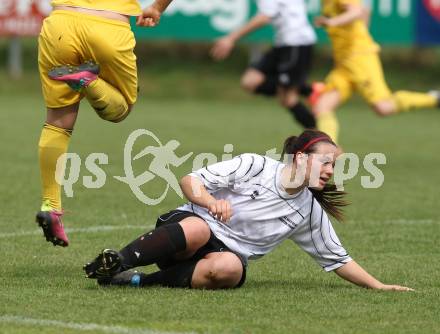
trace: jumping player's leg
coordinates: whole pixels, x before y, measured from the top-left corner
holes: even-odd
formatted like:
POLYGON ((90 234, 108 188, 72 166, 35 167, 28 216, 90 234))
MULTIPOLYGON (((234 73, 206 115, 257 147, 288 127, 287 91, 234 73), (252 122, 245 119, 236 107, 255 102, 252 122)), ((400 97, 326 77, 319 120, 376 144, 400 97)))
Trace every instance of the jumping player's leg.
POLYGON ((66 153, 77 116, 79 106, 79 102, 69 106, 55 109, 47 108, 47 117, 41 133, 39 144, 39 154, 40 168, 43 187, 43 206, 56 210, 61 211, 62 207, 61 202, 60 185, 55 181, 55 176, 57 161, 62 154, 66 153))
POLYGON ((138 84, 136 58, 134 51, 136 41, 129 25, 121 22, 108 24, 110 23, 104 21, 95 23, 95 31, 89 35, 86 42, 88 46, 88 50, 90 58, 95 60, 100 66, 100 71, 99 78, 87 87, 84 91, 87 99, 97 113, 102 119, 117 123, 125 119, 130 113, 137 99, 138 84), (107 36, 112 36, 111 41, 107 36))
POLYGON ((38 62, 43 95, 47 109, 47 118, 42 130, 39 142, 39 160, 42 185, 42 203, 41 208, 36 217, 36 221, 42 228, 47 241, 51 242, 55 245, 68 246, 68 239, 64 232, 62 221, 61 188, 56 181, 56 171, 57 163, 62 154, 66 153, 77 116, 81 95, 77 92, 73 91, 63 83, 54 81, 49 78, 48 73, 52 67, 61 62, 72 63, 78 61, 78 56, 73 35, 68 32, 72 32, 75 25, 73 21, 52 13, 44 22, 38 44, 38 62), (62 38, 59 31, 63 31, 62 38))
POLYGON ((128 104, 126 99, 119 90, 98 76, 99 72, 99 65, 92 61, 88 61, 78 66, 66 65, 53 68, 49 73, 49 77, 54 80, 66 83, 72 89, 84 95, 96 112, 98 116, 105 120, 116 123, 120 122, 126 118, 132 109, 132 105, 128 104))
POLYGON ((124 120, 128 116, 131 111, 133 106, 132 104, 128 104, 126 99, 119 90, 104 80, 104 79, 99 78, 92 82, 89 86, 85 87, 83 91, 85 96, 100 118, 114 123, 118 123, 124 120))
POLYGON ((44 97, 48 111, 48 118, 41 135, 39 146, 40 167, 43 184, 43 202, 41 211, 37 213, 36 221, 42 228, 46 239, 56 245, 68 246, 68 242, 61 220, 62 211, 61 207, 60 186, 56 183, 55 174, 58 158, 67 151, 69 140, 76 118, 79 102, 84 94, 101 117, 112 122, 119 122, 127 117, 137 97, 137 86, 136 59, 133 53, 135 42, 129 25, 118 21, 96 18, 91 21, 89 16, 74 12, 54 11, 44 22, 39 39, 39 67, 44 97), (100 74, 103 78, 99 78, 96 64, 86 61, 91 59, 102 63, 100 74), (80 91, 72 90, 71 83, 80 91), (78 64, 73 66, 66 64, 78 64))
POLYGON ((47 118, 42 130, 39 142, 39 160, 42 188, 42 204, 41 211, 37 213, 36 221, 42 228, 47 241, 52 242, 54 245, 67 246, 69 242, 64 230, 61 218, 62 214, 61 193, 61 186, 57 181, 57 177, 56 173, 61 171, 57 171, 58 161, 61 156, 67 152, 70 139, 78 113, 79 102, 66 107, 51 109, 53 108, 47 108, 47 118))
POLYGON ((75 41, 80 47, 80 58, 72 64, 80 64, 75 66, 60 62, 49 74, 52 79, 66 83, 72 88, 85 96, 98 115, 102 119, 117 123, 125 119, 132 109, 137 97, 137 77, 136 58, 134 54, 135 40, 129 25, 123 22, 96 17, 92 21, 87 16, 76 13, 67 13, 68 17, 73 17, 77 25, 77 30, 82 33, 75 37, 75 41))

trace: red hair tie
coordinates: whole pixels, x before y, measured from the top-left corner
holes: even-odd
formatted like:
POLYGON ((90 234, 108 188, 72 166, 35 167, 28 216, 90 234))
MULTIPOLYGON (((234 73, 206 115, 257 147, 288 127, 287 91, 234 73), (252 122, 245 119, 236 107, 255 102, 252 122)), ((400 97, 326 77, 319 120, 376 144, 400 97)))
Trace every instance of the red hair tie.
POLYGON ((329 137, 325 136, 320 136, 322 137, 318 137, 311 140, 307 143, 306 143, 302 149, 297 152, 303 152, 312 145, 320 141, 325 140, 330 140, 329 137))

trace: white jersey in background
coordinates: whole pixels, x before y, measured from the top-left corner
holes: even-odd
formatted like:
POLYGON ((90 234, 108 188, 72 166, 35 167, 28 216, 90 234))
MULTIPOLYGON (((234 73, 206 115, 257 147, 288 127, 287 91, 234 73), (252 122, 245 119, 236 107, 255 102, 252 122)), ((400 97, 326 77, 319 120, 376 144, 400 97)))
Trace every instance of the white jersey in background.
POLYGON ((304 0, 257 0, 257 4, 259 13, 269 16, 275 31, 275 39, 274 43, 276 47, 283 46, 292 46, 311 45, 316 43, 316 34, 308 19, 306 5, 304 0))
POLYGON ((214 164, 196 171, 190 174, 203 182, 206 188, 215 198, 228 200, 231 204, 233 214, 229 223, 222 223, 211 216, 207 209, 191 203, 180 206, 178 210, 190 211, 202 217, 209 225, 214 235, 233 251, 238 253, 247 259, 256 259, 271 251, 285 239, 290 239, 316 260, 326 271, 334 270, 351 260, 338 238, 327 215, 307 188, 294 195, 287 194, 283 189, 280 183, 280 174, 285 164, 267 157, 254 154, 243 154, 231 160, 214 164))

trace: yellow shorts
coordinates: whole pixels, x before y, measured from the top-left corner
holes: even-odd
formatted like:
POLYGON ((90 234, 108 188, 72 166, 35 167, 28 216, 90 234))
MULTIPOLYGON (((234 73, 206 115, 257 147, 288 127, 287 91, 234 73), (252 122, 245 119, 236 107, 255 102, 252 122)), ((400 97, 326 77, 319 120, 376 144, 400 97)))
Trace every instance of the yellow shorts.
POLYGON ((125 98, 128 104, 134 104, 137 98, 137 76, 136 57, 134 53, 135 40, 129 24, 118 21, 76 12, 57 10, 44 20, 39 39, 39 53, 38 57, 40 77, 42 84, 43 95, 48 108, 59 108, 73 104, 81 100, 81 94, 72 90, 67 84, 53 80, 48 77, 48 72, 54 67, 67 64, 78 65, 88 60, 93 60, 100 65, 100 72, 99 77, 118 89, 125 98))
POLYGON ((382 67, 378 53, 369 53, 367 54, 359 54, 348 57, 341 61, 336 63, 336 65, 326 78, 326 91, 338 90, 341 95, 342 101, 346 100, 351 96, 353 92, 358 92, 370 105, 383 100, 390 98, 392 93, 386 83, 384 76, 382 67))

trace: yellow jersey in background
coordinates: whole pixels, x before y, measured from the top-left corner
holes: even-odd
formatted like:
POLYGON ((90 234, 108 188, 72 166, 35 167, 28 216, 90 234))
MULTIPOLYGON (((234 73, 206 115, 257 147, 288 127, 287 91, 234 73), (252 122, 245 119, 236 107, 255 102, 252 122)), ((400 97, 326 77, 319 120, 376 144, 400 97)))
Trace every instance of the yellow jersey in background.
MULTIPOLYGON (((335 27, 326 27, 326 30, 332 43, 334 58, 336 62, 356 53, 365 53, 378 52, 380 48, 374 41, 371 36, 365 23, 361 18, 346 25, 335 27)), ((323 15, 329 18, 342 14, 345 10, 345 6, 350 4, 357 5, 362 5, 361 0, 322 0, 322 15, 323 15)))

